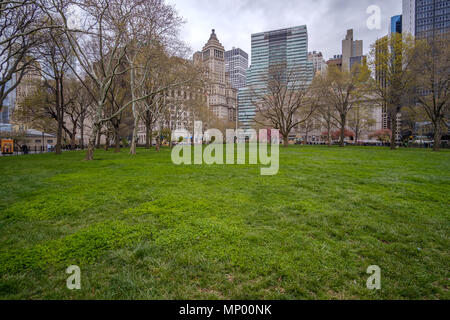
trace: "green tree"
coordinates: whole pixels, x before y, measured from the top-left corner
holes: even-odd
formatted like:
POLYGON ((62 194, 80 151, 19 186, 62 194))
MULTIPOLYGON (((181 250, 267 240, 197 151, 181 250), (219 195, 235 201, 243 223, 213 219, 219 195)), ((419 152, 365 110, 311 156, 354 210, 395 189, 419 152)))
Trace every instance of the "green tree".
POLYGON ((415 39, 411 36, 394 33, 378 40, 371 46, 370 61, 370 65, 374 76, 369 83, 368 87, 368 91, 371 95, 373 101, 385 108, 391 121, 392 136, 391 139, 391 149, 396 149, 397 145, 398 118, 404 106, 408 104, 414 89, 415 81, 415 74, 412 69, 415 59, 415 50, 416 46, 415 39))

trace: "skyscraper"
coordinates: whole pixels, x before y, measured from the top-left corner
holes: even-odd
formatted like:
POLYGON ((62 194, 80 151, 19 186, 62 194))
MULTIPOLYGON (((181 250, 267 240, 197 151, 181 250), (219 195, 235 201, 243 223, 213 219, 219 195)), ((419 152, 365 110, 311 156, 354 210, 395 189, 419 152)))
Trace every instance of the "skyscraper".
POLYGON ((246 74, 248 67, 248 54, 240 48, 233 48, 233 49, 225 52, 225 67, 226 73, 230 76, 231 85, 234 89, 238 89, 242 88, 246 86, 246 74))
POLYGON ((402 15, 399 15, 391 17, 390 28, 390 33, 402 33, 402 15))
POLYGON ((208 96, 208 105, 213 112, 218 118, 223 120, 234 121, 236 116, 237 102, 237 90, 231 87, 230 81, 225 70, 225 49, 218 39, 214 29, 213 29, 209 40, 200 52, 195 53, 193 58, 195 63, 201 63, 208 68, 207 76, 209 81, 208 96))
POLYGON ((353 33, 353 29, 349 29, 351 30, 347 30, 347 34, 345 38, 342 42, 342 69, 345 71, 349 71, 352 69, 353 65, 358 63, 362 64, 364 60, 363 53, 363 40, 354 40, 353 33))
POLYGON ((299 70, 299 76, 303 79, 305 84, 309 84, 312 80, 313 76, 313 64, 308 61, 308 40, 307 27, 304 25, 290 28, 258 33, 251 36, 251 51, 252 63, 247 73, 247 87, 240 89, 238 94, 239 114, 239 119, 242 128, 247 129, 251 128, 255 114, 255 108, 253 102, 255 90, 262 91, 266 90, 269 71, 270 67, 279 67, 283 69, 286 74, 292 70, 299 70))
POLYGON ((415 36, 415 29, 416 7, 415 2, 416 4, 416 0, 403 0, 402 5, 402 9, 403 13, 402 16, 402 33, 407 34, 409 34, 415 36))
POLYGON ((402 25, 403 33, 408 33, 420 38, 432 39, 436 36, 450 32, 450 1, 446 0, 403 0, 403 18, 402 25))

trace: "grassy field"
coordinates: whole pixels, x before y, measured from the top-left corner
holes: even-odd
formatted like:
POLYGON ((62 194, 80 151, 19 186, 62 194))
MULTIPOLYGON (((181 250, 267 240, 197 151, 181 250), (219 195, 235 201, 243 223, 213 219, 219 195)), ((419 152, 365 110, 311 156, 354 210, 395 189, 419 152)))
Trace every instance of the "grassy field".
POLYGON ((0 299, 449 299, 450 271, 450 152, 433 153, 425 150, 401 150, 393 152, 382 148, 356 148, 292 147, 282 150, 279 175, 262 177, 258 166, 176 166, 171 163, 169 149, 159 153, 143 150, 133 159, 128 154, 98 151, 94 162, 82 162, 84 153, 75 152, 57 156, 50 154, 0 159, 0 299), (81 268, 82 290, 72 292, 66 288, 66 267, 77 264, 81 268), (382 271, 382 290, 377 292, 366 289, 367 267, 378 264, 382 271))

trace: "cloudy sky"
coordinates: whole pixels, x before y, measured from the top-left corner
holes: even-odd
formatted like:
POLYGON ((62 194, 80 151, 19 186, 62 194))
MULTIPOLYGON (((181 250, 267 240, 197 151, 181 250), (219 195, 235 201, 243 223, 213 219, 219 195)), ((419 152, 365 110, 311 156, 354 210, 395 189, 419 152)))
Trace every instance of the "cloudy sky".
POLYGON ((355 39, 364 41, 364 50, 366 54, 370 49, 370 45, 378 38, 387 34, 389 26, 390 17, 401 13, 402 9, 401 0, 168 0, 169 3, 174 4, 178 11, 185 21, 181 36, 194 51, 200 50, 209 38, 211 29, 215 29, 219 39, 227 51, 233 47, 239 47, 251 54, 251 34, 256 33, 306 24, 308 28, 309 42, 309 51, 322 51, 327 59, 341 52, 341 41, 345 37, 347 29, 354 28, 355 39), (381 29, 369 29, 366 24, 370 16, 367 12, 368 7, 374 5, 381 9, 381 29))

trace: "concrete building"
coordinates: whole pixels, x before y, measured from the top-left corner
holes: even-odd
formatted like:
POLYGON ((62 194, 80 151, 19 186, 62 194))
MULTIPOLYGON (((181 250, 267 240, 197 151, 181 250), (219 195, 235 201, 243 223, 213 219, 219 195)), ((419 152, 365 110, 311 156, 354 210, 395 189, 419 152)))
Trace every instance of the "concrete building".
POLYGON ((326 70, 328 66, 322 54, 322 52, 318 52, 314 51, 308 54, 308 61, 309 61, 313 63, 314 75, 320 74, 326 71, 326 70))
POLYGON ((246 86, 246 74, 248 67, 248 54, 240 48, 233 48, 233 49, 225 52, 225 71, 229 76, 232 87, 237 90, 246 86))
MULTIPOLYGON (((33 67, 28 67, 25 74, 22 78, 20 82, 15 89, 14 98, 14 109, 11 113, 12 116, 14 110, 19 110, 18 109, 25 99, 35 93, 38 87, 41 83, 42 79, 40 72, 39 73, 40 66, 36 61, 33 67)), ((10 122, 15 130, 25 131, 29 129, 32 129, 26 121, 22 122, 17 122, 11 121, 10 117, 10 122)))
POLYGON ((251 39, 251 65, 247 73, 247 87, 240 89, 238 94, 239 108, 239 120, 241 128, 245 129, 249 129, 254 125, 255 109, 254 102, 255 91, 262 92, 267 89, 267 81, 269 74, 269 70, 274 67, 282 68, 287 74, 296 69, 296 77, 300 77, 306 86, 312 81, 314 74, 312 62, 308 61, 308 35, 306 25, 289 28, 252 34, 251 39))
POLYGON ((354 65, 358 63, 362 65, 364 61, 363 52, 363 40, 354 40, 353 29, 349 29, 351 30, 347 30, 347 34, 345 38, 342 42, 342 69, 345 71, 350 71, 354 65))
POLYGON ((207 100, 209 107, 212 111, 219 119, 227 121, 234 121, 236 118, 237 110, 237 90, 231 86, 230 79, 226 74, 225 61, 225 49, 218 39, 213 28, 210 38, 201 52, 194 53, 194 63, 202 63, 208 71, 206 77, 208 81, 207 100))
POLYGON ((336 66, 337 68, 341 70, 342 68, 342 55, 334 55, 333 58, 327 61, 327 68, 332 66, 336 66))

